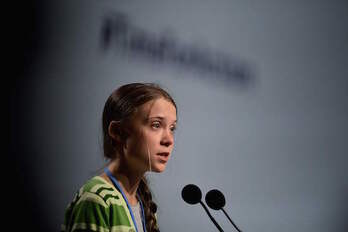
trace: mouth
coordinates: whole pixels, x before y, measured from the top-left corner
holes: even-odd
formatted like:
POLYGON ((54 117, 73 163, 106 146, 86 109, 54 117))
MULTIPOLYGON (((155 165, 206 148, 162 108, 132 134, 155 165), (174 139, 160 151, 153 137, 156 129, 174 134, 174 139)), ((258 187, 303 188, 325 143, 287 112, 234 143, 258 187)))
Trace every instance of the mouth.
POLYGON ((165 157, 169 156, 169 153, 167 152, 163 152, 161 153, 157 153, 157 155, 165 157))
POLYGON ((161 162, 167 162, 169 158, 169 153, 167 152, 160 152, 162 153, 157 153, 157 154, 159 157, 161 162))

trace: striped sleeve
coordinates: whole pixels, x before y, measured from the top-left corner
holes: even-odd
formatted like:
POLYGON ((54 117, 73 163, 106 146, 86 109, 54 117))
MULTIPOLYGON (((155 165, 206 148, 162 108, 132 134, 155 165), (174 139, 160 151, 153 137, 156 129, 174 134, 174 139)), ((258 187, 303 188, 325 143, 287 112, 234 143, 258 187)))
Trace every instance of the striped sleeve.
POLYGON ((61 228, 61 232, 76 232, 80 231, 97 232, 126 232, 135 231, 134 223, 132 223, 132 219, 126 204, 121 195, 118 191, 100 177, 95 177, 86 182, 75 195, 74 199, 72 201, 68 206, 65 212, 64 223, 61 228))
POLYGON ((71 210, 69 223, 64 225, 69 228, 63 228, 67 231, 72 231, 70 232, 79 231, 89 231, 104 232, 108 232, 110 227, 109 222, 109 211, 108 207, 102 198, 98 195, 94 193, 88 192, 84 192, 71 210))

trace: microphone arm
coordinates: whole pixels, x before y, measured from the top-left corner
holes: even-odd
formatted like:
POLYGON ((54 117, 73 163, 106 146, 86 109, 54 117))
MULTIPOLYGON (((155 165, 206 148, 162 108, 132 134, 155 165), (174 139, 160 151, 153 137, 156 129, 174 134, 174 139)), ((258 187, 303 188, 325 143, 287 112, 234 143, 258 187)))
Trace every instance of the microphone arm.
POLYGON ((212 216, 209 211, 205 205, 202 201, 199 202, 205 210, 211 220, 220 232, 224 232, 223 230, 218 224, 212 216))
POLYGON ((235 225, 235 224, 223 208, 224 207, 226 203, 225 198, 221 191, 217 190, 218 189, 214 189, 212 190, 211 190, 207 193, 205 198, 207 205, 211 208, 215 210, 219 210, 221 209, 225 215, 229 220, 237 231, 240 232, 242 231, 235 225))
POLYGON ((235 224, 225 211, 222 207, 221 209, 232 224, 238 232, 242 232, 235 224))

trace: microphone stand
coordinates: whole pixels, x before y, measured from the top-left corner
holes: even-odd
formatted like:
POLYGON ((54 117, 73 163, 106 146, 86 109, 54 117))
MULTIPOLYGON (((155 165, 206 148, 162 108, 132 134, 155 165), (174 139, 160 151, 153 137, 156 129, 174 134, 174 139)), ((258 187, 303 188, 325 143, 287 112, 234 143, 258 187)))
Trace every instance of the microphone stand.
POLYGON ((224 232, 223 230, 218 224, 212 216, 205 205, 202 201, 199 202, 205 210, 211 220, 218 229, 220 232, 224 232))
POLYGON ((222 207, 221 209, 232 224, 238 232, 242 232, 235 224, 225 211, 222 207))

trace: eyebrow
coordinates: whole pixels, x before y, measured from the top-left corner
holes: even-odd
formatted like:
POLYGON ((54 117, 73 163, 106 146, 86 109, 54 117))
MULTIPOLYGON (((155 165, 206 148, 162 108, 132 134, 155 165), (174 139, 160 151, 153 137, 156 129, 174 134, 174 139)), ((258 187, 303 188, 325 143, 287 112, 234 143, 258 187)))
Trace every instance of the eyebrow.
MULTIPOLYGON (((156 118, 163 120, 166 118, 159 116, 152 116, 154 117, 149 117, 149 119, 156 118)), ((174 123, 177 123, 177 120, 175 120, 174 123)))

